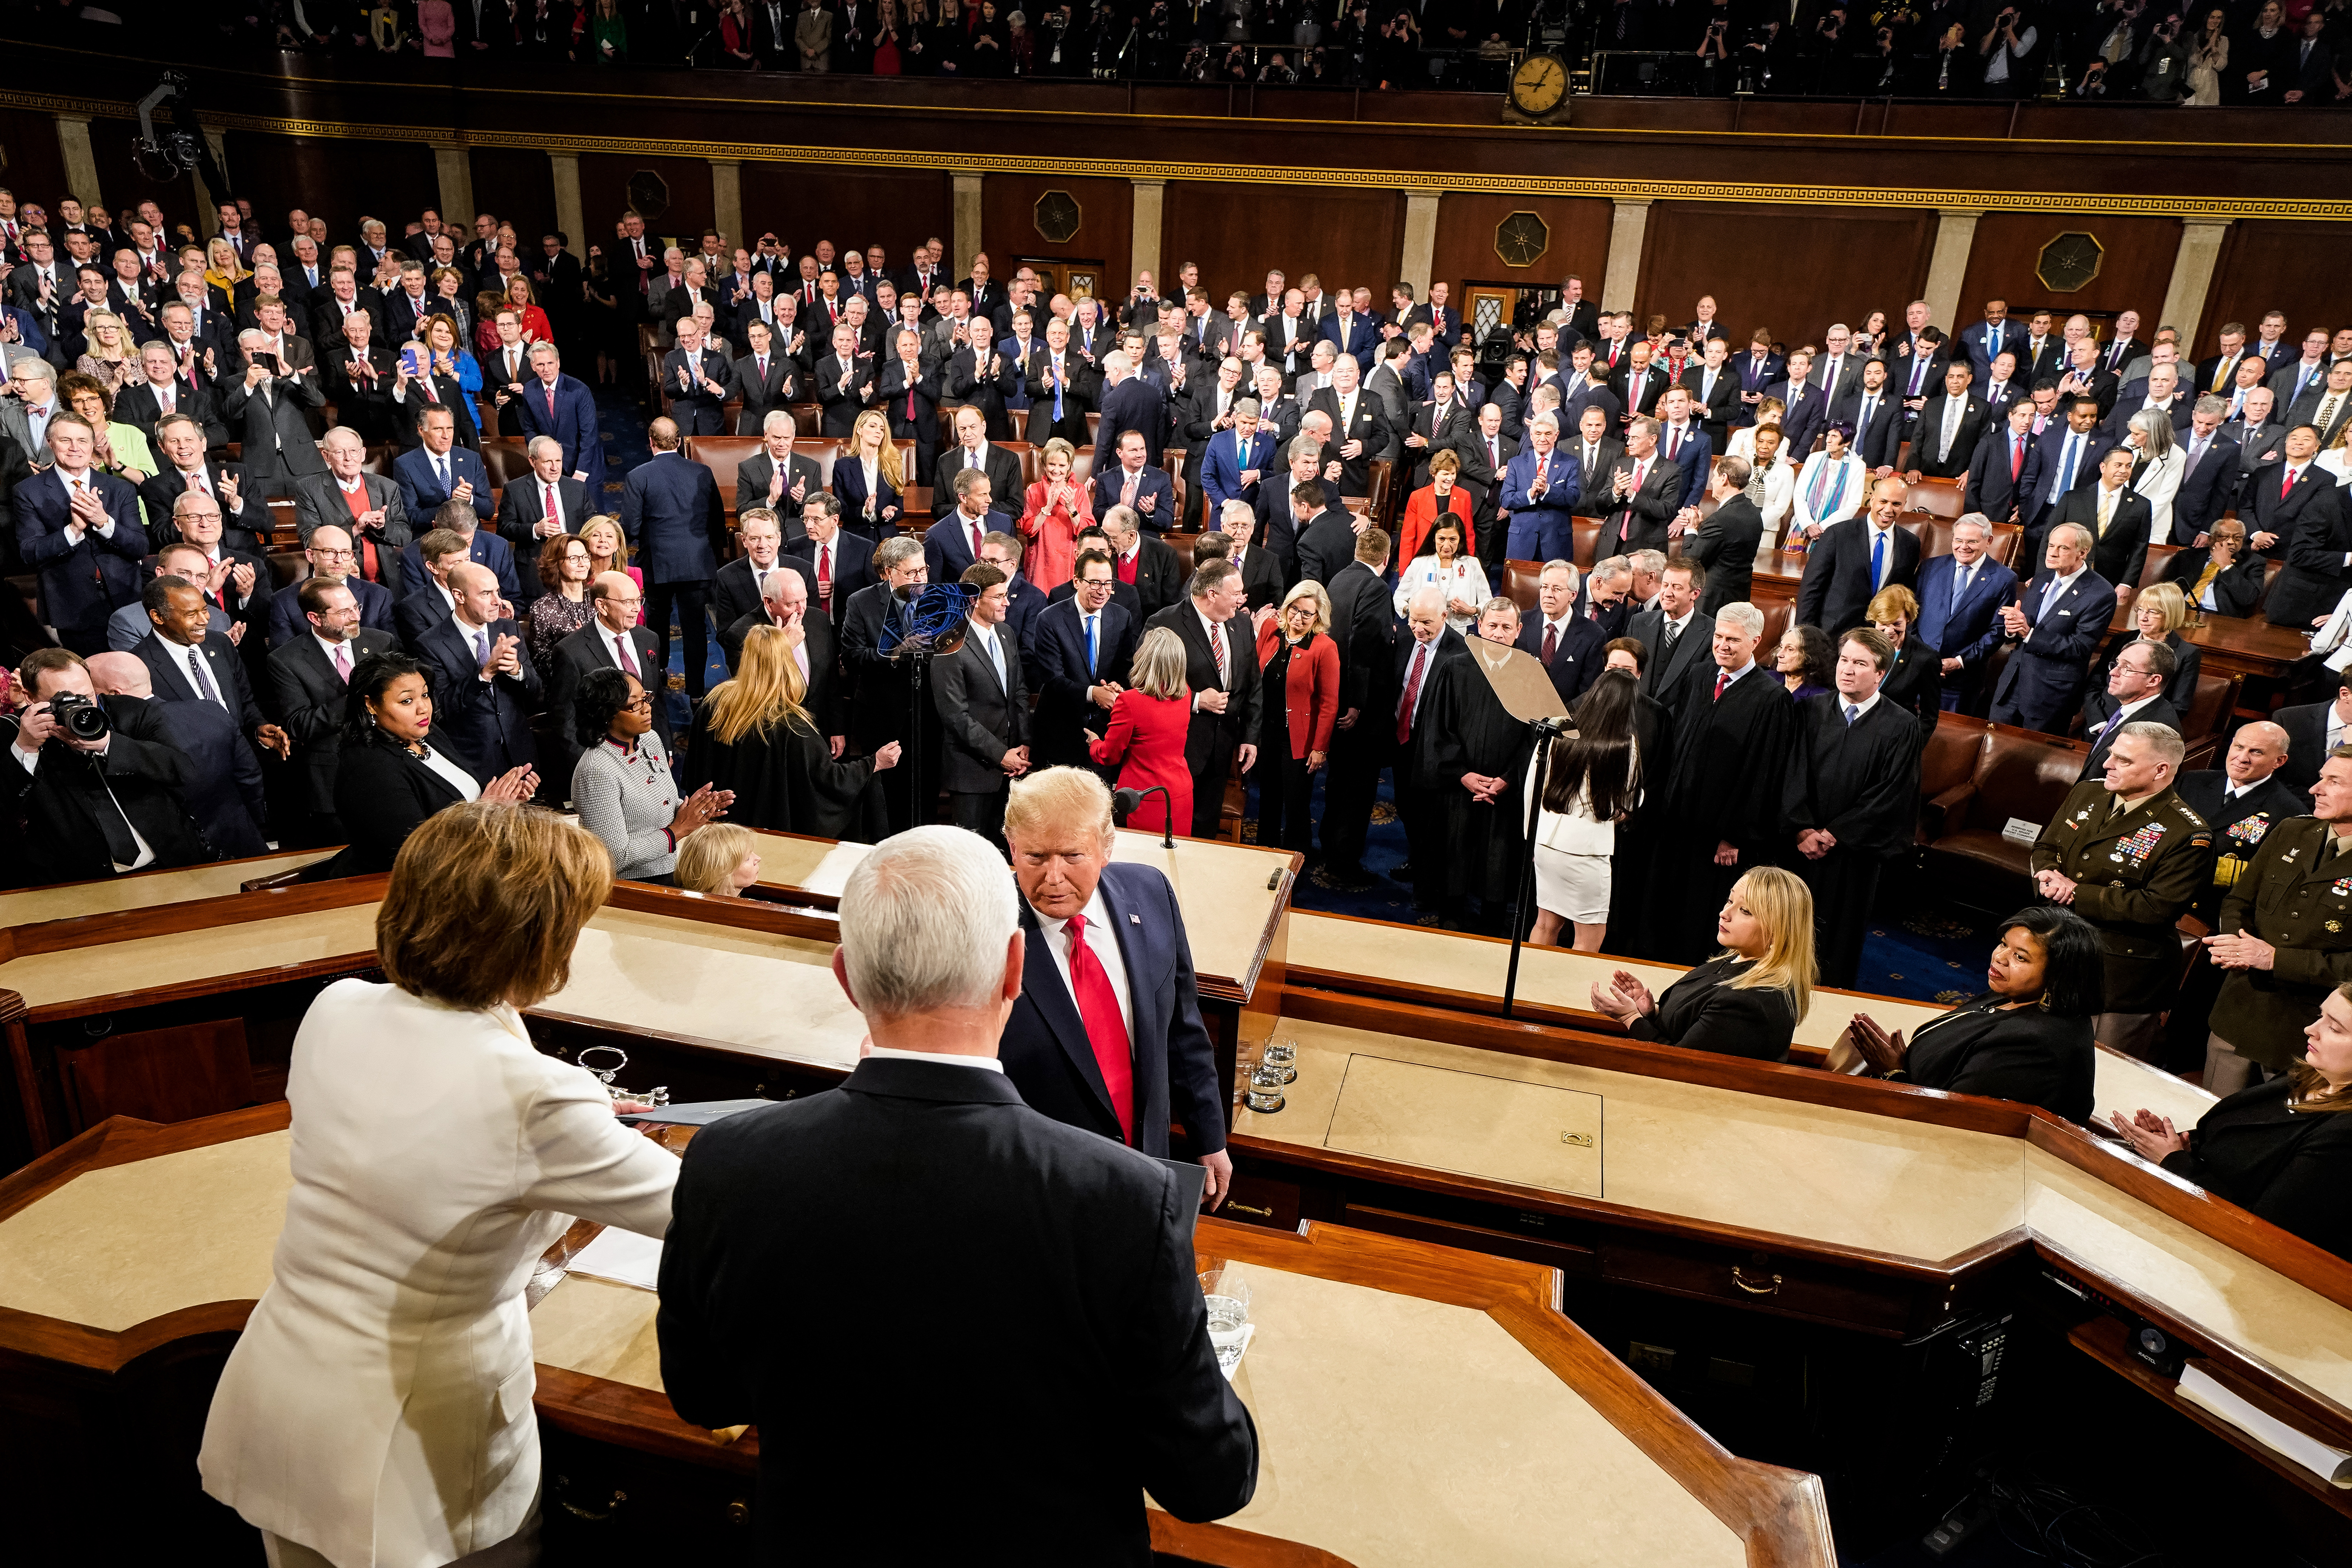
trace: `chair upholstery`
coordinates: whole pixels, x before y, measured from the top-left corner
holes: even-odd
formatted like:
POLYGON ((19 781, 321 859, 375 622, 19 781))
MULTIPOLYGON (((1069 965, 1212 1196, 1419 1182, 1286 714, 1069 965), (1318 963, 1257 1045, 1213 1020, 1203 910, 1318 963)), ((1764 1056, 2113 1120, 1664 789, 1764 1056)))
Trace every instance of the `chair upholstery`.
POLYGON ((1922 846, 1931 843, 1942 829, 1949 804, 1955 791, 1965 792, 1971 784, 1989 742, 1988 726, 1950 712, 1940 715, 1922 753, 1918 788, 1919 805, 1915 841, 1922 846))
POLYGON ((688 437, 684 444, 685 455, 709 468, 716 480, 730 527, 737 526, 736 509, 738 469, 742 462, 763 449, 762 437, 717 436, 688 437))
POLYGON ((1944 521, 1955 521, 1962 514, 1963 485, 1958 479, 1925 478, 1906 486, 1906 511, 1927 513, 1944 521))
MULTIPOLYGON (((1594 563, 1598 542, 1603 524, 1601 519, 1578 515, 1571 518, 1572 543, 1572 560, 1581 571, 1589 571, 1594 563)), ((1498 519, 1496 526, 1503 526, 1498 519)))
POLYGON ((1538 604, 1538 587, 1542 566, 1540 562, 1508 560, 1505 564, 1500 593, 1517 604, 1523 617, 1536 613, 1538 604))
MULTIPOLYGON (((2004 725, 1982 724, 1982 750, 1968 783, 1941 792, 1933 802, 1943 813, 1924 847, 1925 870, 1958 902, 1998 912, 2029 902, 2032 894, 2028 872, 2031 846, 2003 837, 2003 828, 2012 819, 2033 825, 2036 834, 2050 821, 2078 778, 2091 746, 2085 742, 2062 740, 2004 725)), ((1978 722, 1946 714, 1938 726, 1975 726, 1978 722)))
POLYGON ((482 442, 480 454, 491 485, 495 488, 501 488, 511 479, 527 475, 531 471, 524 450, 526 443, 523 437, 489 437, 482 442))

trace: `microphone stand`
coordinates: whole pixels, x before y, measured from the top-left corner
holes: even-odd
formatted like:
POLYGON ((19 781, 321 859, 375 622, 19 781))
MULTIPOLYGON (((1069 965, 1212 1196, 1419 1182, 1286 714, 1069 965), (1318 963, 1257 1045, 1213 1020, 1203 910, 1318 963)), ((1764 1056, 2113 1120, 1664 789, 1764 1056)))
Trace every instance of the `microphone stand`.
POLYGON ((1165 786, 1152 785, 1141 790, 1122 788, 1114 792, 1113 799, 1118 826, 1124 826, 1128 818, 1151 793, 1162 795, 1164 810, 1162 848, 1174 849, 1172 832, 1173 815, 1172 796, 1165 786))
POLYGON ((1532 906, 1537 825, 1539 817, 1541 794, 1547 781, 1549 756, 1554 741, 1568 729, 1569 720, 1549 718, 1532 721, 1537 737, 1533 782, 1523 819, 1525 849, 1513 910, 1511 943, 1502 1002, 1502 1017, 1512 1018, 1524 934, 1528 927, 1532 906))

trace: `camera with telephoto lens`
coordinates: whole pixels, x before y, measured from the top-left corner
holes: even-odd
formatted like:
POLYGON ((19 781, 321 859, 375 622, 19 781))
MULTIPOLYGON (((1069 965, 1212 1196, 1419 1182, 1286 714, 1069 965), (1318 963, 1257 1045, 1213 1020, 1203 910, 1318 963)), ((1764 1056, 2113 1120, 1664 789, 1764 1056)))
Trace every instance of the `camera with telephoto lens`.
POLYGON ((110 731, 110 721, 103 708, 91 698, 74 692, 62 692, 48 700, 51 716, 60 729, 74 740, 91 743, 105 738, 110 731))

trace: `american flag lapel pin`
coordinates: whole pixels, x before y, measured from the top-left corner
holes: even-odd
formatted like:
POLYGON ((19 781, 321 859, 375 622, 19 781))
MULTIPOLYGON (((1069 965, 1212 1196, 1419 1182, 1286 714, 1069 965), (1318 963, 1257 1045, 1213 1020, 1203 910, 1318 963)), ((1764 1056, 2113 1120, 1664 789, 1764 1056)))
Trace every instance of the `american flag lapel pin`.
POLYGON ((1140 919, 1139 914, 1130 913, 1129 919, 1131 924, 1140 925, 1140 919))

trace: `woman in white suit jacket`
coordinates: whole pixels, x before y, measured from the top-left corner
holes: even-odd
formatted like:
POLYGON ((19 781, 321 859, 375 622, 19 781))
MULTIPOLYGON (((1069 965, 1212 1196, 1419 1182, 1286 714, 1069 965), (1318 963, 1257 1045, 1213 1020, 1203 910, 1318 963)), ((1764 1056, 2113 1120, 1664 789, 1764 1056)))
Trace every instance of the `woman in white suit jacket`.
POLYGON ((537 1259, 576 1215, 657 1237, 666 1233, 677 1161, 615 1121, 611 1098, 592 1074, 534 1051, 516 1012, 563 985, 575 937, 611 886, 610 856, 593 836, 543 811, 485 802, 451 806, 412 835, 394 865, 376 930, 387 985, 342 980, 316 999, 297 1035, 289 1080, 294 1184, 266 1289, 219 1381, 199 1459, 205 1489, 262 1530, 272 1568, 435 1568, 453 1561, 523 1562, 534 1552, 539 1466, 531 1337, 523 1292, 537 1259))

